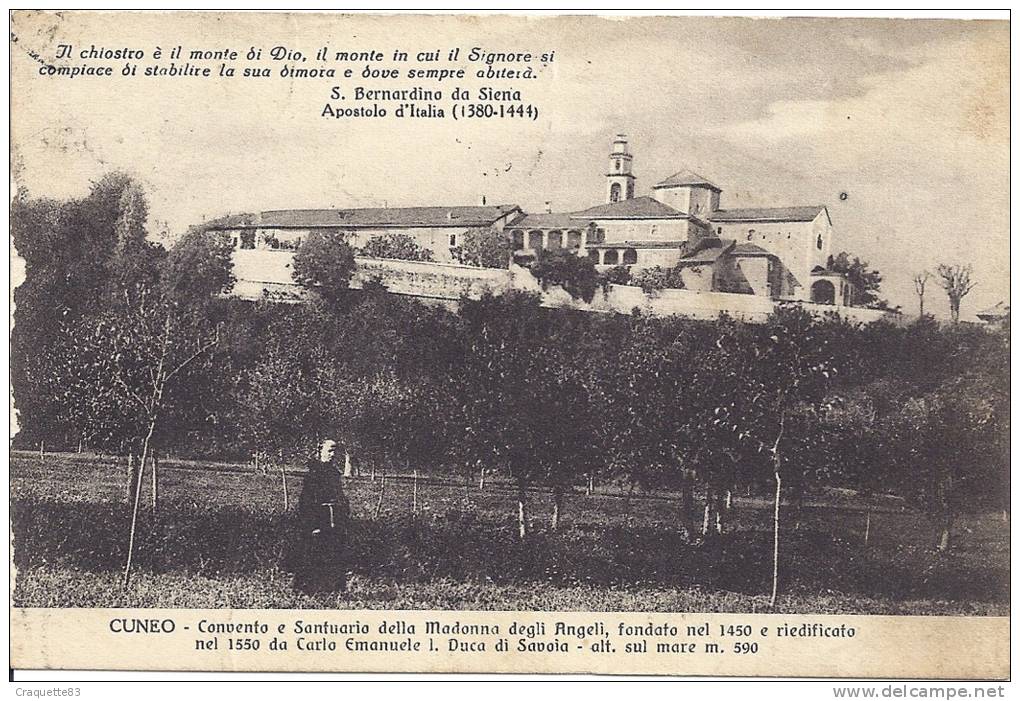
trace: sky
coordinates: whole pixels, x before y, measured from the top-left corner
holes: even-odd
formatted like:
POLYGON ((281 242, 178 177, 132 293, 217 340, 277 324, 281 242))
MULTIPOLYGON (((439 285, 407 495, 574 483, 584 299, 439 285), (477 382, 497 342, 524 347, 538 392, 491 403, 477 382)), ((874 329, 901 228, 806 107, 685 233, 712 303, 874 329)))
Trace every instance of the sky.
MULTIPOLYGON (((909 313, 917 311, 912 275, 941 263, 972 265, 977 285, 964 302, 962 318, 1009 298, 1009 28, 1007 22, 958 20, 674 18, 353 16, 316 14, 74 13, 16 13, 12 28, 12 139, 16 184, 34 197, 79 198, 106 171, 127 170, 144 184, 150 203, 150 229, 164 221, 174 235, 196 222, 230 213, 286 208, 479 204, 516 203, 527 211, 573 211, 603 202, 610 144, 617 132, 629 136, 639 196, 680 168, 693 169, 722 188, 722 207, 827 204, 835 229, 834 248, 861 257, 883 274, 883 295, 909 313), (320 116, 332 88, 424 86, 449 93, 453 84, 415 80, 369 81, 358 78, 235 79, 40 77, 40 60, 52 64, 58 43, 108 47, 210 49, 285 46, 312 54, 323 44, 332 50, 443 51, 453 48, 557 53, 530 82, 461 80, 469 89, 520 87, 523 102, 539 107, 537 120, 332 119, 320 116)), ((946 297, 932 280, 925 299, 926 310, 948 315, 946 297)), ((124 61, 78 61, 120 67, 124 61)), ((261 62, 277 71, 286 62, 261 62)))

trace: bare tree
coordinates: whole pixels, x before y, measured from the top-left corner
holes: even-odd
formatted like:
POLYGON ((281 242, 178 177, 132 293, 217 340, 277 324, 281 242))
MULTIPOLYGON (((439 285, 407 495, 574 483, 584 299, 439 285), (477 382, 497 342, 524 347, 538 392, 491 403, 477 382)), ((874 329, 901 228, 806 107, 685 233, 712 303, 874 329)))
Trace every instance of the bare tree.
POLYGON ((940 264, 936 269, 940 284, 946 292, 950 302, 953 323, 959 322, 959 312, 961 301, 973 288, 976 283, 971 280, 972 270, 970 265, 965 266, 940 264))
POLYGON ((919 317, 924 318, 924 299, 926 283, 931 277, 931 272, 924 270, 914 275, 913 280, 916 294, 919 298, 919 317))

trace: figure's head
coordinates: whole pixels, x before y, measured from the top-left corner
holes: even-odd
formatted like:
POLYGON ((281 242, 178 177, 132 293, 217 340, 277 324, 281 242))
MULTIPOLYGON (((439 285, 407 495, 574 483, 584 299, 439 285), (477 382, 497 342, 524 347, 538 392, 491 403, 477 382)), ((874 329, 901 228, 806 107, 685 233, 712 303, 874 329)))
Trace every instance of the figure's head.
POLYGON ((321 443, 319 456, 319 460, 324 463, 332 462, 336 452, 336 448, 337 444, 335 440, 331 439, 326 439, 321 443))

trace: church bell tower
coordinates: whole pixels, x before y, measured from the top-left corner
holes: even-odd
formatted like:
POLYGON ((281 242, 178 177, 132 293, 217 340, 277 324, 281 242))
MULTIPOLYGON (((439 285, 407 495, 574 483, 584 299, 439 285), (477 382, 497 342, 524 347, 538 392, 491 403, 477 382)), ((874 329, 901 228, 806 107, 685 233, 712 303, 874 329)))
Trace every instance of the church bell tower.
POLYGON ((634 189, 635 177, 632 172, 632 156, 628 150, 626 136, 619 133, 614 141, 610 157, 610 168, 607 174, 607 202, 612 203, 634 198, 634 189))

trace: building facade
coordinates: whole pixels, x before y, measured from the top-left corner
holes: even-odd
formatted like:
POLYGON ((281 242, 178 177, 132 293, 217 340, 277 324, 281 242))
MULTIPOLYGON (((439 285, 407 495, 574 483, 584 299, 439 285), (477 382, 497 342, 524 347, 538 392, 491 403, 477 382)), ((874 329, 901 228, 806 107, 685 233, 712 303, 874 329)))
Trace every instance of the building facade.
POLYGON ((636 270, 658 266, 680 268, 686 289, 759 295, 777 299, 808 301, 844 306, 849 303, 851 289, 844 277, 825 268, 832 250, 833 227, 826 206, 723 209, 721 203, 722 189, 696 172, 682 169, 654 185, 649 196, 636 196, 636 178, 626 137, 619 135, 612 144, 606 181, 606 202, 578 212, 527 215, 509 225, 515 250, 523 257, 536 254, 539 249, 567 247, 589 257, 602 269, 620 265, 636 270))
POLYGON ((236 250, 295 250, 312 231, 342 233, 353 248, 363 247, 373 237, 391 234, 404 234, 416 241, 421 247, 430 251, 438 263, 455 263, 453 250, 462 244, 469 233, 491 230, 503 233, 507 224, 524 215, 518 205, 474 206, 337 209, 307 209, 264 211, 258 214, 230 217, 207 224, 207 229, 228 232, 236 250))
POLYGON ((622 265, 634 271, 654 267, 678 268, 687 291, 719 292, 847 306, 852 294, 845 277, 826 268, 833 248, 833 225, 824 205, 723 209, 721 188, 692 170, 681 170, 651 186, 651 195, 637 196, 632 154, 625 136, 619 135, 613 142, 609 155, 604 202, 576 212, 524 213, 517 205, 388 208, 279 210, 227 218, 206 226, 230 233, 237 250, 294 250, 311 231, 342 232, 353 247, 362 247, 374 236, 403 233, 431 252, 436 263, 456 263, 455 250, 471 232, 495 231, 509 240, 515 261, 526 264, 542 251, 565 249, 590 258, 600 270, 622 265))

